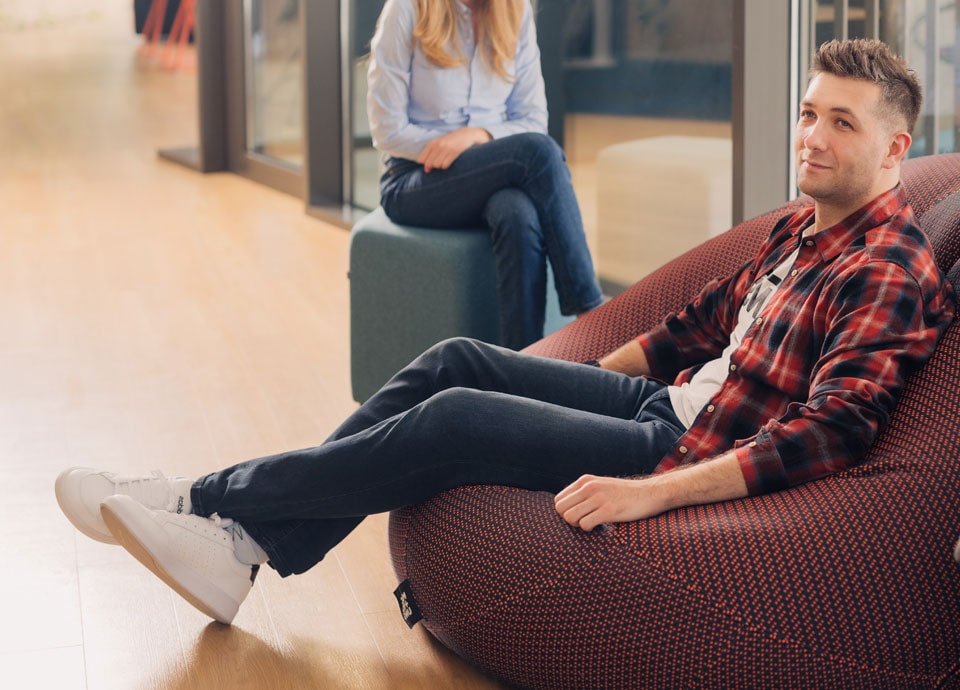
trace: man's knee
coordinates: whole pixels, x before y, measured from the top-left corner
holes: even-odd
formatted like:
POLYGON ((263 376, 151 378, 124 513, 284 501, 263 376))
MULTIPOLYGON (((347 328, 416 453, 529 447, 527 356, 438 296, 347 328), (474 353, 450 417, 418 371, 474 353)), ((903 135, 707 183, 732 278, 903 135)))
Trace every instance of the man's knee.
POLYGON ((424 352, 422 357, 431 360, 431 366, 437 367, 444 366, 460 366, 475 355, 484 344, 480 341, 468 337, 456 336, 439 341, 424 352))
POLYGON ((461 435, 476 426, 470 422, 476 419, 478 405, 482 405, 482 400, 485 394, 481 391, 466 387, 452 387, 437 392, 423 403, 419 412, 430 427, 436 429, 438 433, 448 438, 452 435, 461 435))
POLYGON ((472 389, 477 387, 477 382, 483 380, 493 372, 498 371, 503 365, 503 358, 515 355, 511 350, 476 339, 464 337, 454 337, 439 342, 431 347, 415 362, 419 369, 431 372, 431 377, 440 389, 464 386, 472 389))

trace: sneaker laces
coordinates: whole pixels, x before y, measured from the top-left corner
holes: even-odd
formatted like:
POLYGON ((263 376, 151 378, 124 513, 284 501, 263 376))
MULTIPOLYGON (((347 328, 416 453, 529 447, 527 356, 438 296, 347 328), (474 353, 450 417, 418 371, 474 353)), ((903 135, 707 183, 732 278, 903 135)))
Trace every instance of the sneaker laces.
POLYGON ((233 519, 221 517, 218 513, 212 513, 208 518, 213 522, 214 526, 226 532, 231 538, 233 542, 242 541, 242 528, 240 524, 236 523, 233 519))
MULTIPOLYGON (((229 529, 236 523, 233 519, 221 517, 218 513, 212 513, 208 518, 213 521, 216 526, 227 531, 233 531, 229 529)), ((235 529, 239 529, 238 525, 235 529)))
POLYGON ((252 585, 257 576, 260 566, 258 562, 249 562, 248 558, 256 559, 256 554, 253 548, 244 538, 244 532, 242 526, 232 519, 222 517, 217 513, 213 513, 209 517, 214 526, 224 531, 230 537, 234 551, 234 555, 239 562, 251 567, 250 581, 252 585))
POLYGON ((153 470, 150 476, 144 477, 130 477, 114 476, 112 480, 116 494, 128 494, 147 505, 164 506, 167 511, 176 512, 176 499, 168 478, 159 470, 153 470))

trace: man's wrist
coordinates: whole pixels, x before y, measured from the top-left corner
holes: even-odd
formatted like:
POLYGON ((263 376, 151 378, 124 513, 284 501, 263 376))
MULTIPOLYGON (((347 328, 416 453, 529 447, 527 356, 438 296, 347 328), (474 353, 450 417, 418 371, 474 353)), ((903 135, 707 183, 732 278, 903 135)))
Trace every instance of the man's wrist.
POLYGON ((658 515, 683 505, 682 501, 676 499, 676 495, 671 495, 671 486, 670 482, 666 480, 667 474, 657 474, 645 476, 639 479, 643 486, 643 490, 647 498, 647 502, 651 507, 652 515, 658 515))
POLYGON ((746 497, 749 493, 734 450, 715 457, 693 464, 682 466, 661 474, 656 474, 643 478, 650 502, 662 512, 693 505, 701 505, 746 497))

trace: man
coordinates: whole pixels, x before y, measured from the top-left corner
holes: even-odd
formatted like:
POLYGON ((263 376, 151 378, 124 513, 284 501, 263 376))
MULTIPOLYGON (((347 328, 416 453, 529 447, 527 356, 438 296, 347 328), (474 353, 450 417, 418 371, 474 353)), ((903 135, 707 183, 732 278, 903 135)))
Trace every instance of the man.
POLYGON ((243 463, 198 479, 128 478, 84 468, 68 468, 56 481, 61 509, 81 531, 100 541, 118 542, 199 609, 228 624, 249 590, 259 564, 267 561, 284 576, 310 569, 367 515, 415 503, 446 489, 467 484, 502 484, 555 492, 558 515, 572 526, 588 531, 602 523, 646 518, 677 507, 720 501, 773 491, 828 475, 861 461, 887 420, 907 376, 927 360, 954 315, 953 297, 899 187, 899 171, 921 103, 916 77, 878 41, 829 42, 818 51, 795 131, 799 186, 816 204, 780 221, 754 259, 731 276, 711 282, 687 308, 590 366, 529 356, 460 338, 430 348, 365 403, 321 446, 243 463))

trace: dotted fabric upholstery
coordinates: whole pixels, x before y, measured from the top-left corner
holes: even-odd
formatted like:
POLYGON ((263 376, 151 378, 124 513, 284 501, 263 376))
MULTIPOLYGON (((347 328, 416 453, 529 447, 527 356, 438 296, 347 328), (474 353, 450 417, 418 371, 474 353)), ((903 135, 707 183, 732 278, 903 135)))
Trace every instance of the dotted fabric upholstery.
MULTIPOLYGON (((463 487, 391 515, 390 546, 397 577, 409 580, 427 629, 448 648, 514 686, 537 688, 785 688, 877 688, 960 687, 960 569, 951 556, 960 531, 960 321, 954 322, 930 363, 911 378, 899 406, 866 461, 838 475, 770 495, 673 511, 650 520, 617 525, 587 534, 566 525, 553 510, 552 495, 501 487, 463 487)), ((710 276, 723 273, 751 255, 777 219, 804 200, 742 224, 663 267, 608 304, 528 349, 539 355, 579 360, 598 356, 629 339, 689 299, 710 276)), ((909 160, 903 170, 904 183, 943 269, 960 274, 960 153, 909 160)))

